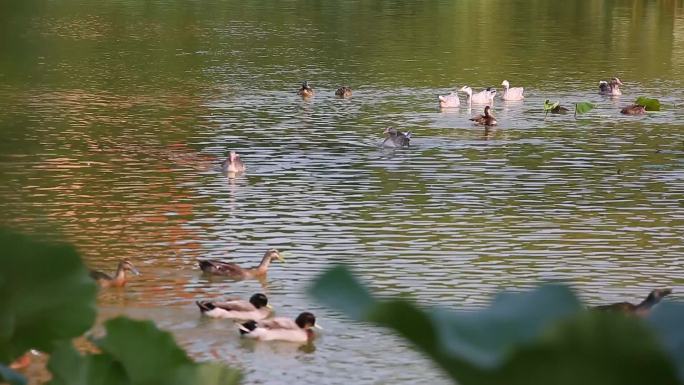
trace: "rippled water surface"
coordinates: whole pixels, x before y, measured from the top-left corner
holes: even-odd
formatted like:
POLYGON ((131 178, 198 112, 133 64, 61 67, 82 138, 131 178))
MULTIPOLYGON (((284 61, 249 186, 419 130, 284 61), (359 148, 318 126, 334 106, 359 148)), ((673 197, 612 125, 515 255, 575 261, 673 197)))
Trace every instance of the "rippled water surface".
POLYGON ((351 322, 314 302, 305 292, 308 282, 333 263, 349 263, 378 293, 409 295, 424 304, 473 309, 484 306, 492 294, 505 288, 520 290, 543 280, 566 280, 588 303, 639 299, 653 287, 668 286, 681 293, 684 226, 684 90, 684 10, 682 1, 432 1, 409 4, 398 1, 345 2, 115 1, 97 5, 68 0, 0 4, 0 222, 21 230, 52 233, 76 244, 91 267, 112 271, 120 258, 129 257, 143 273, 122 290, 107 290, 100 293, 101 318, 119 314, 154 319, 198 359, 215 359, 244 368, 247 383, 276 384, 308 378, 323 384, 446 384, 446 378, 425 359, 387 331, 351 322), (247 295, 264 290, 280 315, 294 316, 305 309, 315 312, 326 331, 310 348, 285 344, 256 344, 240 340, 230 323, 199 318, 195 299, 247 295), (467 84, 477 89, 499 85, 504 78, 526 89, 524 102, 494 102, 499 126, 486 131, 467 120, 482 107, 439 110, 436 97, 467 84), (256 264, 268 247, 285 251, 287 263, 272 265, 267 282, 238 282, 201 275, 196 266, 197 257, 223 258, 247 265, 256 264), (571 115, 545 116, 541 108, 546 98, 570 107, 581 100, 595 103, 598 108, 576 119, 571 115), (659 97, 665 109, 642 117, 622 116, 618 111, 639 96, 659 97), (382 130, 389 125, 414 133, 410 149, 380 149, 382 130), (248 166, 247 174, 230 178, 216 165, 231 149, 240 152, 248 166), (597 81, 618 75, 624 83, 622 98, 597 96, 597 81), (318 91, 313 99, 303 100, 294 93, 305 78, 318 91), (355 89, 352 99, 336 99, 333 90, 344 83, 355 89))

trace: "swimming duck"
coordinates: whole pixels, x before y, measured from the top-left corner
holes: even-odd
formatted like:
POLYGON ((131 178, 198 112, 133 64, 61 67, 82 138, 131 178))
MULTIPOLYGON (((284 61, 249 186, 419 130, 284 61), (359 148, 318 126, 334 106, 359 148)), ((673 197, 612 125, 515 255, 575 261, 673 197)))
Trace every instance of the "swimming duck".
POLYGON ((222 170, 223 172, 234 173, 244 172, 246 169, 245 165, 238 154, 234 151, 230 151, 228 158, 221 163, 222 170))
POLYGON ((248 301, 238 299, 234 300, 220 302, 208 301, 196 301, 197 306, 199 307, 202 314, 214 318, 221 318, 245 320, 261 320, 270 316, 272 312, 272 308, 268 303, 268 298, 263 294, 259 293, 251 296, 248 301))
POLYGON ((449 94, 444 96, 440 95, 438 96, 439 100, 440 107, 443 108, 448 108, 459 107, 460 103, 459 97, 457 93, 456 92, 452 92, 449 94))
POLYGON ((271 249, 266 251, 259 265, 254 268, 244 269, 236 264, 212 260, 199 260, 199 267, 206 273, 231 277, 235 279, 245 279, 262 277, 266 275, 269 265, 273 260, 284 261, 284 259, 276 249, 271 249))
POLYGON ((346 86, 342 86, 335 91, 335 95, 342 98, 347 98, 352 96, 352 91, 351 87, 346 86))
POLYGON ((411 135, 410 131, 408 132, 401 132, 391 127, 387 127, 384 131, 385 138, 382 144, 383 147, 408 147, 409 145, 411 135))
POLYGON ((671 289, 667 288, 665 289, 656 289, 651 291, 647 297, 647 298, 637 305, 627 302, 621 302, 608 305, 602 305, 593 307, 593 309, 601 311, 612 311, 619 312, 641 316, 646 316, 650 312, 651 308, 657 304, 666 296, 672 293, 671 289))
POLYGON ((129 259, 125 258, 120 261, 113 277, 103 272, 92 270, 90 272, 90 277, 96 281, 100 287, 121 287, 125 285, 127 281, 126 278, 126 271, 130 271, 136 275, 140 275, 140 273, 134 266, 129 259))
POLYGON ((634 104, 627 107, 621 109, 621 113, 627 115, 641 115, 646 114, 646 107, 638 104, 634 104))
POLYGON ((315 337, 312 328, 320 328, 316 323, 316 318, 311 312, 302 312, 294 321, 290 318, 278 317, 268 320, 256 321, 252 320, 244 323, 239 326, 240 334, 246 337, 264 341, 274 341, 272 340, 295 342, 303 343, 312 341, 315 337))
POLYGON ((618 96, 622 94, 619 88, 620 85, 622 85, 621 81, 616 76, 609 81, 605 81, 601 80, 599 83, 599 94, 604 95, 618 96))
POLYGON ((312 87, 309 86, 308 81, 304 81, 301 86, 299 90, 297 91, 297 95, 299 95, 306 98, 306 97, 310 97, 314 95, 314 91, 312 87))
POLYGON ((467 94, 469 104, 475 103, 478 104, 489 104, 493 103, 496 93, 495 89, 488 88, 478 93, 474 94, 471 88, 467 86, 463 86, 459 91, 467 94))
POLYGON ((495 118, 490 112, 491 109, 490 106, 486 106, 484 110, 484 115, 478 115, 474 117, 470 118, 470 120, 475 122, 475 124, 483 125, 488 126, 492 126, 497 124, 497 122, 495 118))
POLYGON ((510 84, 506 79, 502 83, 504 90, 502 96, 502 100, 515 101, 524 99, 523 93, 524 89, 523 87, 516 87, 510 88, 510 84))

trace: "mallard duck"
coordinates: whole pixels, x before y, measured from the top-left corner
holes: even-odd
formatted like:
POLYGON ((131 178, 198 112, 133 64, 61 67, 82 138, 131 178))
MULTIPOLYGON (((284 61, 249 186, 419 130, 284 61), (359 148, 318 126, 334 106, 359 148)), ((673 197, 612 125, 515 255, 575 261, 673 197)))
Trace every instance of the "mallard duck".
POLYGON ((455 92, 451 92, 450 94, 444 96, 440 95, 438 96, 439 102, 441 108, 448 108, 459 107, 460 103, 459 95, 455 92))
POLYGON ((264 255, 259 265, 254 268, 244 269, 236 264, 212 260, 199 260, 199 267, 206 273, 231 277, 235 279, 245 279, 262 277, 266 275, 269 265, 273 260, 284 261, 284 259, 276 249, 269 249, 264 255))
POLYGON ((486 106, 484 110, 484 115, 478 115, 474 117, 470 118, 470 120, 475 122, 475 124, 483 125, 488 126, 492 126, 497 124, 497 122, 495 118, 490 112, 491 109, 490 106, 486 106))
POLYGON ((524 99, 523 93, 525 88, 521 87, 516 87, 510 88, 510 84, 506 79, 502 83, 504 90, 502 96, 501 95, 502 100, 515 101, 524 99))
POLYGON ((308 81, 304 81, 301 86, 299 90, 297 91, 297 95, 299 95, 306 98, 306 97, 310 97, 314 95, 314 91, 312 87, 309 86, 308 81))
POLYGON ((263 294, 259 293, 251 296, 248 302, 240 299, 219 302, 209 301, 196 301, 197 306, 199 307, 202 314, 214 318, 221 318, 245 320, 261 320, 270 316, 272 312, 272 308, 268 303, 268 298, 263 294))
POLYGON ((652 290, 646 298, 642 302, 637 305, 627 302, 621 302, 608 305, 602 305, 593 307, 594 310, 605 311, 613 311, 636 315, 639 316, 646 316, 650 312, 651 308, 657 304, 666 296, 672 293, 671 289, 667 288, 665 289, 658 289, 652 290))
POLYGON ((622 94, 619 87, 622 83, 616 76, 609 81, 605 81, 601 80, 599 83, 599 94, 604 95, 618 96, 622 94))
POLYGON ((335 91, 335 95, 342 98, 347 98, 352 96, 352 91, 351 87, 346 86, 342 86, 335 91))
POLYGON ((401 132, 392 127, 388 127, 383 131, 385 138, 382 144, 383 147, 408 147, 410 142, 411 134, 410 132, 401 132))
POLYGON ((244 172, 246 169, 245 165, 238 154, 234 151, 230 151, 228 158, 221 163, 222 170, 223 172, 234 173, 244 172))
POLYGON ((239 326, 240 334, 246 337, 266 341, 271 341, 275 340, 304 343, 311 341, 316 337, 311 328, 320 328, 316 323, 316 318, 311 312, 303 312, 294 320, 282 317, 278 317, 268 320, 256 321, 252 320, 244 323, 239 326))
POLYGON ((126 271, 130 271, 136 275, 140 275, 140 273, 134 266, 130 261, 130 260, 126 258, 121 260, 118 265, 117 269, 113 277, 103 272, 99 271, 91 270, 89 275, 102 287, 121 287, 125 285, 127 281, 126 278, 126 271))
POLYGON ((470 104, 489 104, 493 103, 496 93, 495 89, 488 88, 478 93, 474 94, 472 90, 469 86, 464 86, 458 91, 466 93, 468 102, 470 104))
POLYGON ((634 104, 627 107, 621 109, 621 113, 627 115, 641 115, 646 114, 646 107, 638 104, 634 104))

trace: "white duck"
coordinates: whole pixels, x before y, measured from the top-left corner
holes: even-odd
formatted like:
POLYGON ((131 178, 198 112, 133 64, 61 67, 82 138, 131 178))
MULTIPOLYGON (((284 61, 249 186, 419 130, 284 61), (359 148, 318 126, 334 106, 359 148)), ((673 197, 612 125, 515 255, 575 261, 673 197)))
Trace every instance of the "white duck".
POLYGON ((316 323, 316 318, 311 312, 303 312, 294 320, 283 317, 277 317, 272 319, 259 321, 249 321, 239 325, 240 334, 246 337, 264 341, 272 341, 274 340, 305 343, 313 340, 315 336, 311 328, 320 328, 316 323))
POLYGON ((443 108, 448 108, 459 107, 460 103, 459 97, 457 93, 456 92, 452 92, 449 94, 444 96, 440 95, 438 96, 439 100, 440 107, 443 108))
POLYGON ((523 94, 524 88, 522 87, 516 87, 510 88, 510 83, 505 79, 502 83, 504 90, 502 96, 502 100, 514 101, 519 100, 523 100, 524 98, 523 94))
POLYGON ((244 320, 261 320, 270 316, 272 312, 272 308, 268 303, 268 299, 264 294, 258 293, 250 297, 249 301, 241 300, 233 300, 221 302, 203 301, 197 301, 196 303, 200 309, 201 313, 212 318, 220 318, 244 320))
POLYGON ((468 86, 463 86, 459 91, 466 93, 468 97, 468 103, 470 104, 474 103, 479 104, 492 104, 494 100, 496 93, 495 89, 488 88, 480 92, 473 94, 472 89, 468 86))

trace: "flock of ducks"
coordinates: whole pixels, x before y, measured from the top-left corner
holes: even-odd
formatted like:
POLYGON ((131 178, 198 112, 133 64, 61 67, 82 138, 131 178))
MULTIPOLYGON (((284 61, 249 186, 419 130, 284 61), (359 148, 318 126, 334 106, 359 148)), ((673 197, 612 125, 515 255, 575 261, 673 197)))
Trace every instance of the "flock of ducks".
MULTIPOLYGON (((497 93, 496 89, 489 87, 477 93, 473 93, 473 89, 466 85, 461 88, 456 92, 438 96, 439 106, 443 108, 455 108, 461 105, 460 98, 458 92, 464 93, 469 107, 475 104, 485 105, 483 113, 469 119, 475 124, 489 127, 499 124, 491 111, 491 106, 494 102, 497 93)), ((398 131, 390 126, 383 131, 384 136, 383 147, 408 147, 410 143, 411 133, 398 131)), ((607 96, 616 96, 623 95, 619 87, 624 84, 615 76, 608 81, 603 80, 599 81, 599 94, 607 96)), ((503 92, 500 97, 503 101, 524 101, 524 87, 510 87, 509 80, 503 80, 501 84, 503 88, 503 92)), ((621 109, 621 114, 632 115, 642 115, 646 113, 646 107, 638 104, 633 104, 621 109)), ((309 85, 308 81, 304 81, 296 93, 305 99, 315 96, 315 90, 309 85)), ((352 89, 347 86, 342 86, 335 91, 335 95, 342 98, 348 98, 352 96, 352 89)), ((568 108, 558 105, 549 111, 556 114, 563 114, 569 112, 568 108)))
MULTIPOLYGON (((302 312, 295 320, 284 317, 273 317, 274 313, 266 295, 258 293, 251 296, 248 301, 234 298, 229 300, 217 301, 200 300, 195 302, 202 315, 213 318, 228 319, 237 322, 237 328, 241 336, 264 341, 272 341, 276 340, 303 343, 312 341, 315 337, 314 328, 322 329, 316 323, 316 317, 311 312, 302 312)), ((252 268, 244 268, 234 263, 202 259, 198 260, 199 268, 206 274, 228 277, 235 280, 254 279, 265 279, 270 263, 276 261, 284 263, 284 259, 278 250, 272 249, 266 251, 259 264, 252 268)), ((129 259, 124 259, 119 262, 115 273, 111 275, 98 271, 91 271, 90 275, 102 288, 117 287, 123 287, 127 281, 127 271, 140 276, 139 272, 129 259)))
MULTIPOLYGON (((278 340, 296 342, 309 342, 315 337, 312 328, 319 328, 314 315, 309 312, 303 312, 295 319, 274 316, 273 310, 264 294, 258 292, 247 300, 233 299, 222 301, 196 301, 197 306, 204 316, 215 318, 230 319, 237 322, 239 333, 246 337, 265 341, 278 340)), ((275 261, 284 262, 282 255, 275 249, 267 250, 258 265, 251 268, 244 268, 234 263, 203 259, 198 261, 200 269, 206 274, 224 276, 237 280, 252 279, 264 279, 271 263, 275 261)), ((592 309, 600 311, 614 311, 643 316, 664 297, 672 293, 672 289, 655 289, 640 304, 626 302, 597 306, 592 309)), ((496 118, 492 115, 490 105, 498 92, 490 87, 475 94, 467 85, 458 90, 465 93, 468 104, 485 104, 484 114, 470 118, 475 124, 488 126, 497 125, 496 118)), ((141 274, 128 259, 122 259, 113 275, 91 270, 91 276, 102 287, 123 287, 127 282, 126 271, 137 275, 141 274)), ((382 132, 385 136, 383 147, 409 147, 411 132, 401 132, 389 126, 382 132)), ((221 164, 222 171, 228 173, 243 173, 247 168, 236 151, 230 151, 228 156, 221 164)), ((599 81, 599 93, 608 96, 617 96, 622 94, 619 87, 623 84, 618 78, 613 78, 609 81, 599 81)), ((509 81, 505 80, 501 84, 503 88, 502 100, 517 101, 524 99, 524 89, 520 87, 510 87, 509 81)), ((440 106, 446 108, 458 107, 461 103, 457 92, 438 97, 440 106)), ((315 90, 305 81, 296 93, 304 98, 314 97, 315 90)), ((646 112, 643 106, 633 105, 622 109, 622 113, 633 115, 646 112)), ((335 90, 335 95, 342 98, 352 97, 352 89, 346 85, 335 90)), ((560 113, 567 112, 566 108, 557 105, 551 112, 560 113)))

